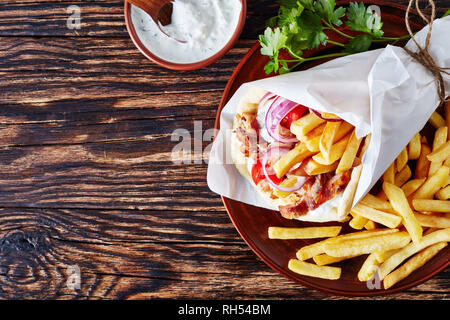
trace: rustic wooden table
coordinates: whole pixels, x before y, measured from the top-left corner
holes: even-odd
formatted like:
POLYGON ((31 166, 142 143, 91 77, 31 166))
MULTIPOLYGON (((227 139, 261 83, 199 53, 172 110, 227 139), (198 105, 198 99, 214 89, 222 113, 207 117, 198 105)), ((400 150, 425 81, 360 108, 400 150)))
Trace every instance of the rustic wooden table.
MULTIPOLYGON (((219 100, 232 71, 263 29, 265 19, 273 15, 276 9, 275 1, 248 0, 248 19, 241 40, 223 59, 207 68, 192 72, 176 72, 161 68, 145 59, 132 44, 125 27, 122 0, 91 1, 27 0, 14 1, 2 0, 0 6, 0 299, 75 299, 184 298, 218 299, 229 298, 294 299, 341 299, 302 287, 271 270, 245 244, 232 225, 219 197, 207 189, 205 163, 175 164, 171 158, 172 148, 179 143, 171 137, 175 129, 184 129, 200 135, 213 126, 219 100), (78 7, 81 13, 81 29, 69 29, 66 22, 78 7), (80 288, 75 277, 79 270, 81 277, 80 288)), ((379 299, 444 299, 449 297, 450 270, 446 270, 425 283, 408 291, 379 299)), ((450 7, 450 1, 438 2, 441 8, 450 7)), ((211 142, 202 141, 203 148, 211 142)))

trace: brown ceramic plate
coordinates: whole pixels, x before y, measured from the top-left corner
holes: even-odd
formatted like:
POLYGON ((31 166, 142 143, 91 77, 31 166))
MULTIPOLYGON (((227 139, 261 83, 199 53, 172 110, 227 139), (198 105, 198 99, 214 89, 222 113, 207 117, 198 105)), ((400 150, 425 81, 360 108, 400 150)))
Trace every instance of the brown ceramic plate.
MULTIPOLYGON (((296 250, 315 241, 315 240, 269 240, 267 234, 268 226, 302 227, 318 225, 319 224, 287 220, 281 217, 278 212, 268 210, 252 206, 223 197, 221 198, 234 225, 242 237, 254 252, 267 264, 274 270, 304 286, 337 295, 352 296, 368 296, 383 295, 401 291, 419 284, 441 271, 449 265, 450 247, 446 248, 421 268, 415 271, 411 275, 388 290, 380 289, 369 289, 366 283, 358 281, 357 274, 364 260, 365 256, 341 262, 335 265, 342 267, 342 274, 340 280, 326 280, 299 275, 290 271, 287 267, 288 260, 295 257, 296 250)), ((234 72, 225 90, 218 110, 215 127, 219 129, 219 119, 221 111, 224 106, 241 84, 266 77, 263 68, 268 58, 259 54, 260 47, 257 42, 249 51, 242 60, 234 72)), ((401 36, 407 33, 404 24, 404 16, 406 7, 400 5, 378 1, 371 1, 367 3, 378 5, 381 9, 383 26, 386 36, 401 36)), ((324 54, 334 48, 328 48, 311 51, 308 55, 324 54)), ((347 222, 343 224, 343 233, 352 231, 347 222)), ((416 30, 422 27, 417 21, 413 21, 412 25, 416 30)), ((313 64, 302 66, 302 69, 311 68, 313 64)), ((325 223, 319 225, 336 225, 336 223, 325 223)), ((340 1, 339 4, 346 4, 350 1, 340 1)))

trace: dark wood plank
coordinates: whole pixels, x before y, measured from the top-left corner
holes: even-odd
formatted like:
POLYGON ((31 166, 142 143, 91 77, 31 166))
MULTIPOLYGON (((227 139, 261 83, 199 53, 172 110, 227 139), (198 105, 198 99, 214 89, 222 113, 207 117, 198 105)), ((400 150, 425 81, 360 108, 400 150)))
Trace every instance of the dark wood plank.
POLYGON ((44 106, 62 101, 76 101, 82 99, 110 98, 117 100, 131 97, 144 99, 150 94, 167 94, 216 91, 217 100, 237 63, 255 41, 250 40, 242 41, 224 57, 210 67, 194 71, 179 72, 165 69, 153 64, 140 54, 128 39, 60 38, 56 39, 24 38, 3 38, 0 50, 2 57, 0 61, 0 74, 2 78, 0 85, 0 104, 39 104, 44 106))
MULTIPOLYGON (((0 210, 0 297, 5 298, 32 298, 59 299, 63 298, 96 299, 190 298, 219 299, 233 298, 296 299, 303 297, 311 299, 343 299, 301 287, 273 272, 252 253, 229 225, 224 212, 167 212, 145 211, 140 212, 91 210, 60 210, 11 208, 0 210), (81 272, 81 288, 77 290, 67 286, 71 266, 77 266, 81 272)), ((410 291, 390 296, 379 297, 383 299, 401 298, 406 299, 431 297, 437 299, 448 298, 449 277, 447 271, 410 291)))
POLYGON ((211 192, 205 184, 206 174, 206 164, 177 165, 171 161, 172 147, 176 142, 171 143, 167 135, 143 141, 126 140, 128 141, 74 145, 19 147, 7 148, 0 152, 0 191, 0 207, 18 206, 41 207, 149 209, 167 210, 171 209, 184 210, 220 209, 222 205, 219 197, 211 192))
POLYGON ((0 85, 0 122, 2 154, 0 170, 3 176, 0 197, 0 206, 67 207, 106 208, 187 209, 221 208, 220 199, 209 191, 205 184, 206 164, 191 166, 175 165, 172 160, 172 150, 178 143, 178 139, 172 139, 172 133, 177 129, 187 129, 205 149, 211 141, 200 141, 205 131, 213 127, 217 107, 223 88, 237 62, 254 42, 242 41, 225 57, 209 68, 183 73, 162 69, 149 62, 133 49, 127 41, 120 39, 107 40, 86 38, 68 39, 6 38, 3 58, 0 63, 3 80, 0 85), (194 128, 196 121, 201 121, 201 128, 194 128))

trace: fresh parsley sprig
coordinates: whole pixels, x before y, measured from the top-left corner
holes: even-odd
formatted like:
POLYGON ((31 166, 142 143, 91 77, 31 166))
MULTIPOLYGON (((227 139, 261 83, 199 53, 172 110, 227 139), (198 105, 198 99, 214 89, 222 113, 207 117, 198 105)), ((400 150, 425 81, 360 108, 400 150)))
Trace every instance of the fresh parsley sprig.
POLYGON ((270 60, 265 66, 266 73, 288 73, 304 62, 318 59, 348 55, 349 54, 368 51, 374 42, 388 42, 395 43, 401 40, 409 38, 409 34, 402 37, 385 37, 382 28, 383 24, 379 15, 375 14, 362 3, 351 2, 347 8, 341 7, 336 8, 335 0, 279 0, 280 6, 278 15, 268 20, 266 30, 259 38, 262 49, 261 54, 269 56, 270 60), (302 57, 304 50, 317 48, 331 43, 342 48, 340 52, 325 55, 306 58, 302 57), (344 43, 330 40, 325 32, 327 30, 338 34, 349 40, 344 43), (337 28, 345 24, 351 30, 361 32, 361 34, 356 36, 349 35, 337 28), (280 53, 284 50, 290 55, 289 59, 280 58, 280 53))

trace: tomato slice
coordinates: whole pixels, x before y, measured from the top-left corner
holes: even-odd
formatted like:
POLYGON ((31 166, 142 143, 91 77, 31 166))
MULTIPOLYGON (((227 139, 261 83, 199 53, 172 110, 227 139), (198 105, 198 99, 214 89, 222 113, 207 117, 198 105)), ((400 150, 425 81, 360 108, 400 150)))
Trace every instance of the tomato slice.
POLYGON ((302 105, 298 105, 285 116, 281 122, 281 125, 286 128, 290 128, 290 127, 292 123, 293 122, 301 118, 307 109, 308 108, 302 105))
MULTIPOLYGON (((253 180, 256 185, 262 180, 266 178, 262 169, 262 165, 260 160, 258 158, 258 161, 253 165, 251 173, 252 177, 253 180)), ((269 179, 270 179, 276 184, 278 185, 285 179, 281 178, 281 179, 276 176, 276 174, 272 174, 274 175, 268 175, 269 179)), ((269 167, 267 164, 266 169, 269 167)))

